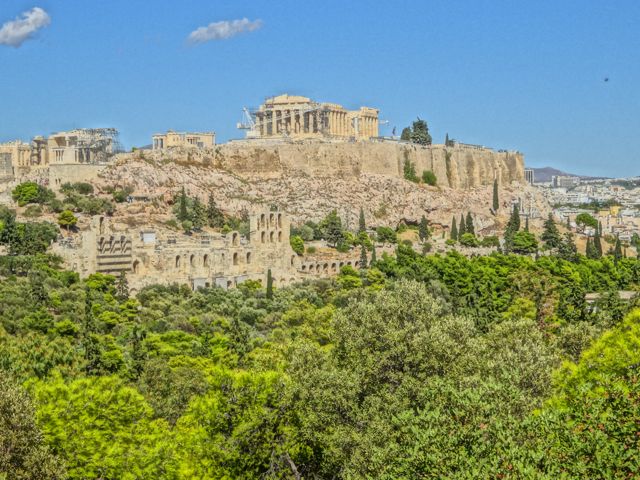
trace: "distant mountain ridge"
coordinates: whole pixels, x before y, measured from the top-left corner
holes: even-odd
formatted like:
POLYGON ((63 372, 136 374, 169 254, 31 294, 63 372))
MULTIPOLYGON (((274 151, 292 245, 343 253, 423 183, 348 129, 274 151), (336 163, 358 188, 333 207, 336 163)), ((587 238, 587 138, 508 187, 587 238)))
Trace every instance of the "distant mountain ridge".
POLYGON ((552 167, 544 167, 540 168, 531 168, 534 172, 534 179, 536 183, 550 182, 553 176, 563 176, 578 177, 584 179, 588 179, 605 178, 603 177, 595 177, 583 175, 579 175, 562 171, 552 167))

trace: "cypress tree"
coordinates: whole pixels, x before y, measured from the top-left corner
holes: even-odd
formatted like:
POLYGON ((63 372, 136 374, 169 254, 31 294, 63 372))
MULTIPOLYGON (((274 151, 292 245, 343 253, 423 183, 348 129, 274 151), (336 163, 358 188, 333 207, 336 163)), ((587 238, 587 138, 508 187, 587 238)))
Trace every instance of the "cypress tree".
POLYGON ((206 211, 204 206, 196 196, 193 201, 192 211, 190 217, 191 222, 192 220, 193 228, 196 230, 201 230, 207 222, 207 216, 206 211))
POLYGON ((187 205, 187 198, 185 188, 183 185, 179 199, 179 205, 178 220, 183 221, 187 220, 189 216, 188 214, 187 205))
POLYGON ((267 274, 266 296, 267 299, 272 299, 273 297, 273 281, 271 269, 268 269, 267 274))
POLYGON ((595 259, 599 257, 597 257, 597 252, 595 246, 594 241, 591 237, 587 237, 586 249, 585 253, 587 258, 591 259, 595 259))
POLYGON ((493 211, 496 212, 499 210, 499 200, 498 187, 498 183, 497 179, 494 179, 493 190, 493 194, 492 203, 493 211))
POLYGON ((419 237, 421 241, 425 241, 429 236, 428 222, 427 221, 426 217, 423 215, 421 218, 419 226, 419 237))
POLYGON ((458 239, 461 239, 463 234, 467 233, 465 222, 464 214, 461 214, 460 221, 458 228, 458 239))
POLYGON ((473 219, 470 212, 468 212, 466 218, 466 229, 465 227, 466 233, 471 233, 469 234, 475 235, 475 230, 473 222, 473 219))
POLYGON ((366 224, 364 212, 362 207, 360 208, 359 219, 359 226, 358 233, 366 233, 366 224))
POLYGON ((213 228, 222 228, 224 225, 224 216, 222 212, 218 207, 212 195, 209 194, 206 214, 208 225, 213 228))
POLYGON ((121 301, 126 301, 129 297, 129 288, 127 279, 125 271, 121 270, 119 277, 116 284, 116 297, 121 301))
POLYGON ((622 249, 621 243, 619 237, 616 237, 616 240, 614 250, 614 261, 617 265, 617 262, 623 258, 622 249))
POLYGON ((372 250, 370 262, 370 266, 372 266, 376 263, 377 259, 376 252, 375 244, 372 246, 372 250))
POLYGON ((368 259, 367 258, 366 249, 364 245, 361 246, 360 259, 360 270, 363 270, 367 268, 367 263, 368 259))
POLYGON ((457 228, 455 216, 454 216, 452 220, 452 224, 451 228, 450 237, 452 240, 457 241, 458 239, 458 230, 457 228))
POLYGON ((594 238, 594 247, 596 255, 595 259, 596 258, 601 258, 603 253, 602 245, 601 240, 601 224, 597 229, 596 227, 596 232, 594 238))
POLYGON ((517 204, 514 204, 512 214, 510 220, 511 225, 514 233, 520 230, 521 223, 520 219, 519 208, 519 203, 515 203, 517 204))
POLYGON ((525 218, 525 225, 524 230, 525 232, 529 232, 529 217, 528 214, 525 218))

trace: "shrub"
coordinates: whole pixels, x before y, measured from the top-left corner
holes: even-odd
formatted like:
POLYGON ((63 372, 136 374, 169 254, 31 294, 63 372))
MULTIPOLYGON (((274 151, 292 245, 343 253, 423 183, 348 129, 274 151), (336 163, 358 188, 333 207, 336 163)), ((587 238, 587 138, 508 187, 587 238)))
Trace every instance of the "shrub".
POLYGON ((309 254, 313 254, 316 253, 317 250, 315 246, 310 246, 306 248, 306 252, 309 254))
POLYGON ((38 205, 29 205, 25 210, 24 212, 24 216, 32 218, 41 216, 43 212, 42 213, 42 208, 38 205))
POLYGON ((378 241, 382 243, 397 243, 397 235, 395 231, 388 227, 384 227, 382 226, 377 228, 376 232, 378 241))
POLYGON ((470 233, 464 233, 459 240, 460 244, 466 247, 476 247, 479 245, 478 241, 474 235, 470 233))
POLYGON ((298 255, 303 255, 304 251, 304 243, 303 239, 299 236, 297 235, 293 235, 295 236, 290 237, 290 244, 294 252, 298 255))
POLYGON ((437 178, 433 172, 434 171, 428 170, 426 170, 422 172, 422 181, 426 184, 431 186, 435 186, 437 183, 437 178))
POLYGON ((43 204, 55 198, 53 191, 34 182, 23 182, 15 187, 12 192, 12 199, 17 202, 20 207, 30 203, 34 203, 43 204))
POLYGON ((484 247, 496 247, 500 246, 500 242, 498 237, 494 235, 495 236, 489 236, 485 237, 481 240, 480 245, 484 247))

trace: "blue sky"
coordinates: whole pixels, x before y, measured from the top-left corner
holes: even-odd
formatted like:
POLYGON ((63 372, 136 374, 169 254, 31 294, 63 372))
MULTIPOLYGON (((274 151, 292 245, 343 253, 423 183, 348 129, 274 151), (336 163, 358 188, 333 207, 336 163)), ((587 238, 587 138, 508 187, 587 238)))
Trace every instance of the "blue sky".
POLYGON ((427 120, 435 141, 441 144, 446 133, 463 142, 520 150, 532 167, 550 165, 577 173, 616 176, 640 175, 640 1, 483 1, 386 1, 326 0, 313 2, 281 0, 249 1, 183 0, 179 1, 105 0, 0 0, 0 26, 39 6, 51 20, 18 47, 0 44, 0 142, 79 127, 116 126, 126 147, 149 144, 151 133, 167 130, 216 130, 220 141, 242 136, 235 128, 243 106, 258 106, 266 96, 287 92, 340 103, 347 107, 376 106, 390 125, 380 133, 389 135, 394 125, 400 130, 418 116, 427 120), (196 44, 187 40, 191 32, 210 23, 243 19, 258 23, 252 31, 196 44))

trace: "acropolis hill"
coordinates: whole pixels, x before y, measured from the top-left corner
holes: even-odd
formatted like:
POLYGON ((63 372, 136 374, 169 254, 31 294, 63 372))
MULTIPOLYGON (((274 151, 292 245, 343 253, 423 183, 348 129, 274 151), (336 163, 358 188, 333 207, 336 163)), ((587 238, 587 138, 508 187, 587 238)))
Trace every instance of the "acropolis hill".
MULTIPOLYGON (((347 230, 354 230, 361 208, 371 229, 418 222, 425 215, 433 231, 436 251, 448 248, 444 241, 453 216, 472 214, 477 232, 484 236, 499 233, 513 204, 518 204, 534 228, 548 210, 548 204, 525 182, 523 154, 449 141, 446 145, 426 145, 379 136, 378 110, 367 106, 352 111, 334 103, 319 103, 304 97, 284 95, 268 99, 257 111, 246 111, 246 122, 238 126, 248 131, 245 139, 216 144, 214 131, 154 133, 151 147, 122 154, 115 129, 82 129, 36 138, 30 143, 16 142, 0 145, 0 193, 8 203, 11 190, 22 181, 35 181, 58 192, 66 184, 89 182, 98 196, 110 200, 112 191, 125 188, 130 193, 128 202, 116 204, 113 214, 93 216, 78 212, 78 227, 53 246, 53 251, 65 259, 66 264, 84 276, 94 272, 117 274, 126 271, 131 287, 138 289, 150 283, 185 283, 194 288, 216 285, 227 288, 249 279, 264 282, 270 270, 278 286, 308 278, 335 275, 342 266, 358 266, 360 258, 357 250, 341 253, 321 245, 316 253, 295 255, 289 244, 289 226, 320 220, 333 210, 341 217, 347 230), (248 215, 252 233, 242 238, 238 231, 224 232, 210 228, 186 233, 175 227, 174 201, 182 190, 204 204, 211 197, 226 216, 248 215), (405 167, 410 164, 418 176, 428 170, 435 175, 436 185, 407 181, 405 167), (496 180, 500 188, 500 207, 496 213, 492 208, 492 187, 496 180)), ((379 253, 394 250, 390 245, 379 244, 379 253)))

